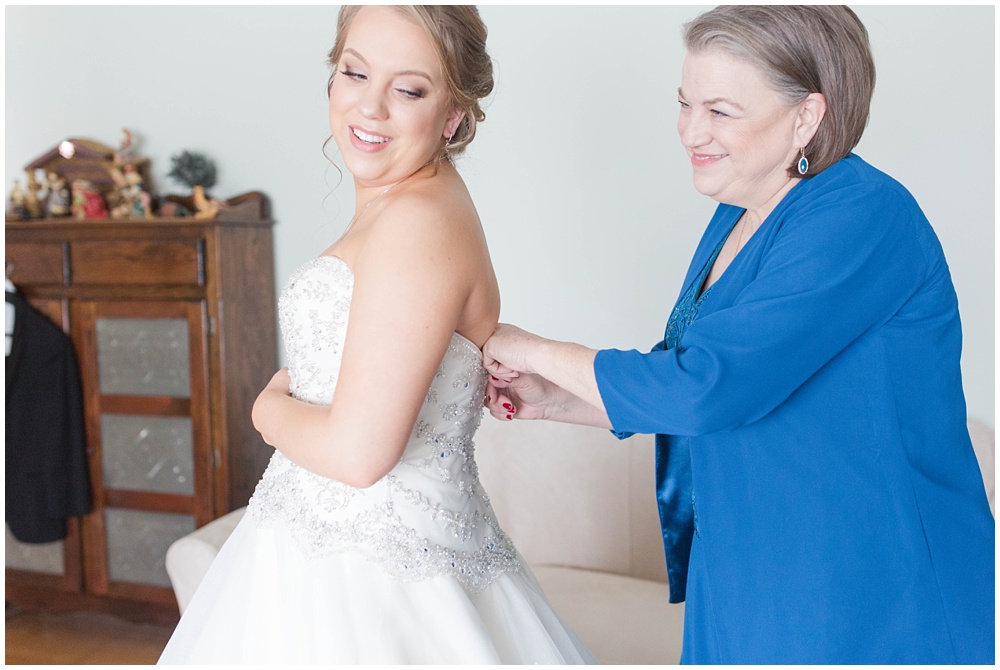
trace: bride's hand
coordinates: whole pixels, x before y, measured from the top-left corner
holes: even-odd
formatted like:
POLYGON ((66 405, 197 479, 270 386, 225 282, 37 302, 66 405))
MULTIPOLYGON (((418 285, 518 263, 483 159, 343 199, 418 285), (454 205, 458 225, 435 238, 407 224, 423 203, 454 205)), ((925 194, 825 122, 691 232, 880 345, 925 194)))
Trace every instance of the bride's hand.
POLYGON ((287 367, 277 371, 258 396, 254 403, 251 413, 251 419, 254 426, 268 445, 275 446, 274 439, 267 431, 268 421, 268 399, 274 399, 275 395, 290 396, 290 378, 287 367))

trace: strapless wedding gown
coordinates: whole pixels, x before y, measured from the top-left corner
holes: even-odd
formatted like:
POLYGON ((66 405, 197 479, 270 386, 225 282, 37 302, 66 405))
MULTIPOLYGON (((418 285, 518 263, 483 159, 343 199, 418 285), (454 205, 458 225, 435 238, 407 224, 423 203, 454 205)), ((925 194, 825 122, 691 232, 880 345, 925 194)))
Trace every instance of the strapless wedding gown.
MULTIPOLYGON (((403 456, 391 472, 370 488, 360 490, 306 471, 276 452, 250 500, 248 510, 215 559, 162 654, 159 663, 215 663, 544 664, 593 662, 592 657, 555 614, 508 536, 501 530, 478 478, 473 439, 482 417, 486 375, 477 346, 455 333, 425 400, 403 456)), ((279 317, 286 348, 292 396, 310 403, 328 405, 335 392, 352 297, 353 277, 347 265, 336 257, 322 256, 309 261, 292 275, 279 300, 279 317)))

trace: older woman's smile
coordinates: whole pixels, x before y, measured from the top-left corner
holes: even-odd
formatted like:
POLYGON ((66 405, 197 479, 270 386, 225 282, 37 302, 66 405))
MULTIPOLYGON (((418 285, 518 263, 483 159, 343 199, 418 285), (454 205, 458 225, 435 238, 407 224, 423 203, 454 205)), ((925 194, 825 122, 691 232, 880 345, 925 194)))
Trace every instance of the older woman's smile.
POLYGON ((726 157, 728 154, 706 154, 690 153, 690 159, 693 165, 697 167, 710 165, 726 157))

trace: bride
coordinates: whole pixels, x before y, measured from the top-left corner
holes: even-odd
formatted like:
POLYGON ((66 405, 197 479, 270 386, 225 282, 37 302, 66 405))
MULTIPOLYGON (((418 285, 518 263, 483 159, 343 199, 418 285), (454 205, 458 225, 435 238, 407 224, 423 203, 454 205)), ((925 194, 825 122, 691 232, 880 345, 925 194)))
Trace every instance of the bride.
POLYGON ((518 552, 498 524, 478 478, 472 439, 482 414, 486 378, 479 349, 494 330, 500 310, 499 292, 477 211, 451 159, 471 141, 484 115, 478 102, 493 90, 492 65, 485 48, 486 30, 475 8, 466 6, 342 7, 336 41, 330 55, 329 115, 332 135, 355 182, 357 210, 343 237, 291 275, 278 303, 288 362, 260 394, 253 409, 253 424, 276 450, 242 520, 216 558, 160 658, 160 663, 580 663, 594 660, 552 610, 518 552))

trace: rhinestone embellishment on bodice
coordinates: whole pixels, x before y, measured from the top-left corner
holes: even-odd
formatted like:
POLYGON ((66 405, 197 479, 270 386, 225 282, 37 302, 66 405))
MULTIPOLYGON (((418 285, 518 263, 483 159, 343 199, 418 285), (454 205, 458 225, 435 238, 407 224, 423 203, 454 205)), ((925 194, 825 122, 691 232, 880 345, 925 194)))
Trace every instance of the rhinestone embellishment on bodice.
MULTIPOLYGON (((473 438, 482 418, 486 378, 477 346, 455 333, 433 381, 400 462, 384 477, 368 489, 360 489, 308 472, 276 451, 251 500, 248 509, 260 526, 285 522, 302 551, 310 556, 323 556, 342 551, 357 551, 398 579, 415 580, 451 573, 471 592, 479 591, 505 572, 522 570, 519 558, 508 536, 500 529, 478 477, 473 438)), ((335 392, 353 292, 353 275, 342 259, 323 255, 304 264, 290 278, 279 299, 279 322, 285 343, 292 396, 309 403, 329 405, 335 392)))

